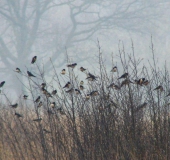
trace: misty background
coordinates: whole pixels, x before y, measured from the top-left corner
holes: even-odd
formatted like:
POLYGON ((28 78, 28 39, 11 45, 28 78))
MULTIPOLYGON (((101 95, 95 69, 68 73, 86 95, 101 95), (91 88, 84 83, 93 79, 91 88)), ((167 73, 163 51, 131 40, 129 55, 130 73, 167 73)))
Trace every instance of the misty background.
MULTIPOLYGON (((152 58, 151 47, 151 35, 154 44, 155 56, 160 67, 164 66, 165 61, 167 62, 167 66, 169 66, 170 50, 169 52, 170 32, 170 21, 169 17, 170 13, 170 2, 167 0, 1 0, 0 3, 0 64, 0 81, 6 81, 2 91, 12 97, 18 97, 15 95, 26 94, 30 94, 23 90, 23 84, 26 80, 26 77, 14 72, 15 68, 19 67, 26 76, 27 69, 36 75, 37 69, 36 64, 31 64, 31 60, 33 56, 37 55, 37 65, 44 69, 45 78, 50 81, 50 76, 54 75, 50 59, 51 58, 57 72, 60 73, 62 68, 66 68, 67 62, 66 52, 68 55, 69 61, 78 64, 77 69, 81 67, 90 68, 91 72, 95 71, 97 63, 98 45, 98 40, 107 65, 108 71, 112 68, 112 63, 111 56, 113 52, 113 62, 122 70, 117 55, 120 48, 124 47, 125 51, 128 53, 132 52, 132 42, 133 42, 136 58, 142 58, 144 59, 142 63, 145 63, 152 58)), ((42 80, 37 82, 41 84, 42 80)))

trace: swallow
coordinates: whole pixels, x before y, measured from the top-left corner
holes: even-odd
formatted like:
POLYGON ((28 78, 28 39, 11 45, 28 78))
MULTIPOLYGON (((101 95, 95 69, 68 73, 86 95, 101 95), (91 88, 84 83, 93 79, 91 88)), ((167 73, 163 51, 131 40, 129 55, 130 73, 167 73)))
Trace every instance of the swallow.
POLYGON ((117 72, 117 67, 115 65, 110 72, 117 72))
POLYGON ((72 93, 74 91, 72 87, 71 89, 67 90, 66 93, 72 93))
POLYGON ((40 108, 42 105, 43 104, 42 101, 40 101, 37 107, 40 108))
POLYGON ((66 66, 69 67, 73 69, 74 69, 77 64, 78 63, 72 63, 74 64, 70 64, 66 66))
POLYGON ((160 90, 162 92, 164 90, 162 86, 160 85, 153 90, 160 90))
POLYGON ((3 85, 5 84, 5 81, 2 81, 0 84, 0 88, 4 86, 3 85))
POLYGON ((41 86, 41 88, 44 88, 46 85, 46 83, 42 83, 41 86))
POLYGON ((33 121, 38 122, 39 122, 43 119, 41 118, 36 118, 38 119, 33 119, 33 121))
POLYGON ((92 91, 90 94, 90 96, 95 96, 99 94, 98 91, 92 91))
POLYGON ((85 70, 86 72, 86 69, 82 67, 80 67, 80 71, 84 72, 85 70))
POLYGON ((81 85, 79 86, 80 90, 84 90, 85 89, 83 85, 81 85))
POLYGON ((77 94, 81 94, 80 90, 79 89, 75 89, 75 93, 77 94))
POLYGON ((19 73, 21 73, 21 70, 18 68, 17 67, 15 71, 19 73))
POLYGON ((80 85, 83 85, 84 83, 84 81, 80 81, 80 85))
POLYGON ((28 97, 28 95, 24 95, 23 98, 26 100, 28 97))
POLYGON ((149 83, 148 79, 147 81, 146 79, 143 83, 143 85, 147 86, 149 83))
POLYGON ((20 114, 15 112, 15 115, 19 118, 24 117, 20 114))
POLYGON ((46 89, 42 88, 41 87, 41 92, 42 90, 43 94, 47 94, 48 91, 46 89))
POLYGON ((61 74, 64 75, 66 74, 66 70, 64 69, 62 69, 61 74))
POLYGON ((14 104, 9 106, 13 107, 11 108, 17 108, 18 107, 18 103, 14 104))
POLYGON ((35 103, 38 103, 39 102, 41 97, 39 95, 35 101, 35 103))
POLYGON ((134 82, 129 81, 131 80, 125 79, 123 82, 122 80, 121 87, 125 85, 127 85, 134 82))
POLYGON ((142 86, 145 81, 145 78, 141 78, 138 80, 134 80, 134 83, 138 85, 141 85, 142 86))
POLYGON ((32 59, 31 64, 34 64, 36 62, 37 58, 37 56, 34 56, 32 59))
POLYGON ((97 77, 90 73, 88 73, 88 77, 86 78, 88 81, 92 81, 96 80, 97 77))
POLYGON ((117 90, 121 89, 120 88, 119 86, 113 83, 112 83, 106 88, 113 88, 117 90))
POLYGON ((31 73, 31 72, 27 71, 28 76, 31 77, 37 77, 35 76, 31 73))
POLYGON ((54 108, 56 104, 55 102, 51 102, 50 107, 54 108))
POLYGON ((125 73, 120 77, 117 79, 127 78, 128 74, 129 73, 125 73))
POLYGON ((51 133, 51 132, 44 128, 43 131, 46 133, 51 133))
POLYGON ((68 81, 65 86, 62 88, 69 88, 71 85, 70 81, 69 83, 68 81))
POLYGON ((90 94, 87 94, 85 98, 87 100, 91 99, 90 98, 90 94))
POLYGON ((57 90, 53 90, 51 94, 54 95, 57 93, 57 90))

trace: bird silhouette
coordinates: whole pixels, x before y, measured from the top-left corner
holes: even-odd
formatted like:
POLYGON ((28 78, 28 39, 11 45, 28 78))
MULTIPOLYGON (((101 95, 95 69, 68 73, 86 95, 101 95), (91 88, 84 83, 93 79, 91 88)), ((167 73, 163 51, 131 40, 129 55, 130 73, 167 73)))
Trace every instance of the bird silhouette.
POLYGON ((35 103, 38 103, 39 102, 41 97, 39 95, 35 101, 35 103))
POLYGON ((37 58, 37 56, 34 56, 32 59, 31 64, 34 64, 36 62, 37 58))
POLYGON ((84 72, 85 70, 86 72, 86 69, 82 67, 80 67, 80 71, 84 72))
POLYGON ((53 90, 51 94, 54 95, 56 95, 57 91, 58 90, 53 90))
POLYGON ((99 94, 98 91, 92 91, 90 94, 90 96, 95 96, 99 94))
POLYGON ((73 69, 74 69, 77 64, 78 63, 72 63, 74 64, 70 64, 66 66, 69 67, 73 69))
POLYGON ((118 67, 114 66, 111 71, 112 72, 117 72, 117 68, 118 67))
POLYGON ((117 79, 127 78, 128 74, 129 73, 125 73, 120 77, 117 79))
POLYGON ((37 107, 40 108, 42 105, 43 104, 42 101, 40 101, 37 107))
POLYGON ((42 83, 41 85, 41 89, 42 88, 46 87, 46 83, 42 83))
POLYGON ((31 72, 27 71, 28 76, 31 77, 37 77, 35 76, 31 73, 31 72))
POLYGON ((16 112, 15 111, 15 115, 19 118, 24 117, 22 115, 16 112))
POLYGON ((6 81, 2 81, 0 84, 0 88, 4 86, 5 82, 6 81))
POLYGON ((85 89, 83 85, 81 85, 79 86, 80 90, 84 90, 85 89))
POLYGON ((17 108, 18 107, 18 103, 10 105, 12 108, 17 108))
POLYGON ((33 119, 33 121, 38 122, 39 122, 43 119, 41 118, 36 118, 38 119, 33 119))
POLYGON ((75 89, 75 93, 77 94, 81 94, 80 90, 79 89, 75 89))
POLYGON ((54 108, 56 104, 55 102, 51 102, 50 107, 54 108))
POLYGON ((70 81, 69 83, 68 81, 65 86, 62 88, 69 88, 71 85, 70 81))
POLYGON ((62 69, 61 74, 64 75, 66 74, 66 70, 64 69, 62 69))
POLYGON ((160 85, 153 90, 160 90, 162 92, 164 90, 162 86, 160 85))
POLYGON ((17 67, 15 71, 18 73, 21 73, 21 70, 18 68, 17 67))
POLYGON ((80 81, 80 85, 83 85, 84 83, 84 81, 80 81))
POLYGON ((24 95, 23 98, 26 100, 28 97, 28 95, 24 95))

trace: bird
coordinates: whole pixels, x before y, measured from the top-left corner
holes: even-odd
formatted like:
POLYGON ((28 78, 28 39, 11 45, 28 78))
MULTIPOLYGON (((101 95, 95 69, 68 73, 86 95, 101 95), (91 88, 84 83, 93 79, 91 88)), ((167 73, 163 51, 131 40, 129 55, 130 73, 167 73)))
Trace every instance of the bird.
POLYGON ((89 81, 93 81, 96 80, 97 77, 90 73, 86 74, 88 75, 86 79, 89 81))
POLYGON ((24 117, 22 115, 16 112, 15 111, 15 115, 19 118, 24 117))
POLYGON ((142 86, 145 81, 145 78, 141 78, 138 80, 134 80, 134 83, 138 85, 141 85, 142 86))
POLYGON ((26 100, 28 97, 28 95, 24 95, 23 98, 26 100))
POLYGON ((17 108, 18 107, 18 103, 10 105, 12 108, 17 108))
POLYGON ((77 94, 81 94, 80 90, 79 89, 75 89, 75 93, 77 94))
POLYGON ((15 71, 19 73, 21 73, 21 70, 18 68, 17 67, 15 71))
POLYGON ((41 92, 42 90, 43 94, 47 94, 48 91, 46 89, 42 88, 41 87, 41 92))
POLYGON ((90 94, 87 94, 85 98, 87 100, 91 99, 90 98, 90 94))
POLYGON ((147 81, 146 79, 143 83, 143 85, 147 86, 149 83, 148 79, 147 81))
POLYGON ((39 122, 43 119, 41 118, 36 118, 38 119, 33 119, 33 121, 38 122, 39 122))
POLYGON ((95 96, 99 94, 98 91, 92 91, 90 94, 90 96, 95 96))
POLYGON ((84 90, 85 89, 83 85, 81 85, 79 86, 80 90, 84 90))
POLYGON ((74 64, 70 64, 66 66, 69 67, 73 69, 74 69, 77 64, 78 63, 72 63, 74 64))
POLYGON ((160 85, 153 90, 160 90, 162 92, 164 90, 162 86, 160 85))
POLYGON ((128 74, 129 73, 125 73, 120 77, 117 79, 127 78, 128 74))
POLYGON ((42 83, 41 86, 41 88, 44 88, 46 85, 46 83, 42 83))
POLYGON ((113 88, 117 90, 121 88, 120 87, 114 83, 112 83, 106 88, 113 88))
POLYGON ((84 83, 84 81, 80 81, 80 85, 83 85, 84 83))
POLYGON ((117 72, 117 67, 115 65, 110 72, 117 72))
POLYGON ((37 58, 37 56, 34 56, 32 59, 31 63, 34 64, 36 62, 37 58))
POLYGON ((42 105, 43 104, 42 101, 40 101, 37 107, 40 108, 42 105))
POLYGON ((54 108, 55 106, 55 102, 51 102, 50 107, 54 108))
POLYGON ((65 86, 62 88, 69 88, 71 85, 70 81, 69 83, 68 81, 65 86))
POLYGON ((80 71, 84 72, 85 70, 86 72, 86 69, 82 67, 80 67, 80 71))
POLYGON ((0 88, 4 86, 3 85, 5 84, 5 81, 2 81, 0 84, 0 88))
POLYGON ((122 80, 121 87, 125 85, 127 85, 134 82, 129 81, 131 80, 125 79, 123 82, 122 80))
POLYGON ((51 94, 54 95, 57 93, 57 90, 53 90, 51 94))
POLYGON ((27 71, 28 76, 31 77, 37 77, 35 76, 31 73, 31 72, 27 71))
POLYGON ((72 87, 71 89, 67 90, 66 93, 72 93, 74 91, 72 87))
POLYGON ((46 94, 47 97, 52 97, 52 96, 48 91, 46 94))
POLYGON ((39 95, 35 101, 35 103, 38 103, 39 102, 41 97, 39 95))
POLYGON ((64 75, 66 74, 66 70, 64 69, 62 69, 61 74, 64 75))

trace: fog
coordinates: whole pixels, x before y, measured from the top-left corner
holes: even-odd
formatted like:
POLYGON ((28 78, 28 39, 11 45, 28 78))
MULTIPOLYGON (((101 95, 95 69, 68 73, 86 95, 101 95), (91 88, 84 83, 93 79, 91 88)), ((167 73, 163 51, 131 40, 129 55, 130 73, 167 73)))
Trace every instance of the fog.
MULTIPOLYGON (((170 56, 169 52, 170 34, 170 20, 168 15, 170 15, 170 2, 166 0, 82 0, 1 0, 0 7, 0 19, 1 23, 0 28, 0 58, 1 74, 0 72, 1 81, 6 81, 3 90, 4 93, 11 96, 11 99, 20 95, 29 92, 22 87, 27 84, 25 75, 27 70, 36 73, 38 70, 36 65, 44 69, 45 78, 50 81, 50 76, 52 76, 52 68, 51 61, 52 61, 57 72, 60 73, 61 69, 66 68, 67 60, 74 63, 76 62, 79 67, 83 66, 90 69, 92 73, 97 67, 98 42, 99 43, 109 70, 112 68, 111 60, 111 56, 113 52, 113 62, 121 69, 117 55, 120 48, 124 47, 125 52, 129 53, 132 52, 132 42, 133 44, 136 58, 143 58, 143 63, 148 62, 148 60, 152 59, 151 44, 151 38, 154 45, 155 56, 158 62, 157 65, 163 68, 165 60, 168 65, 170 56), (36 64, 31 64, 31 58, 36 55, 37 56, 37 60, 36 64), (16 67, 20 68, 23 74, 23 76, 15 72, 16 67)), ((37 83, 41 83, 43 82, 37 79, 37 83)))

